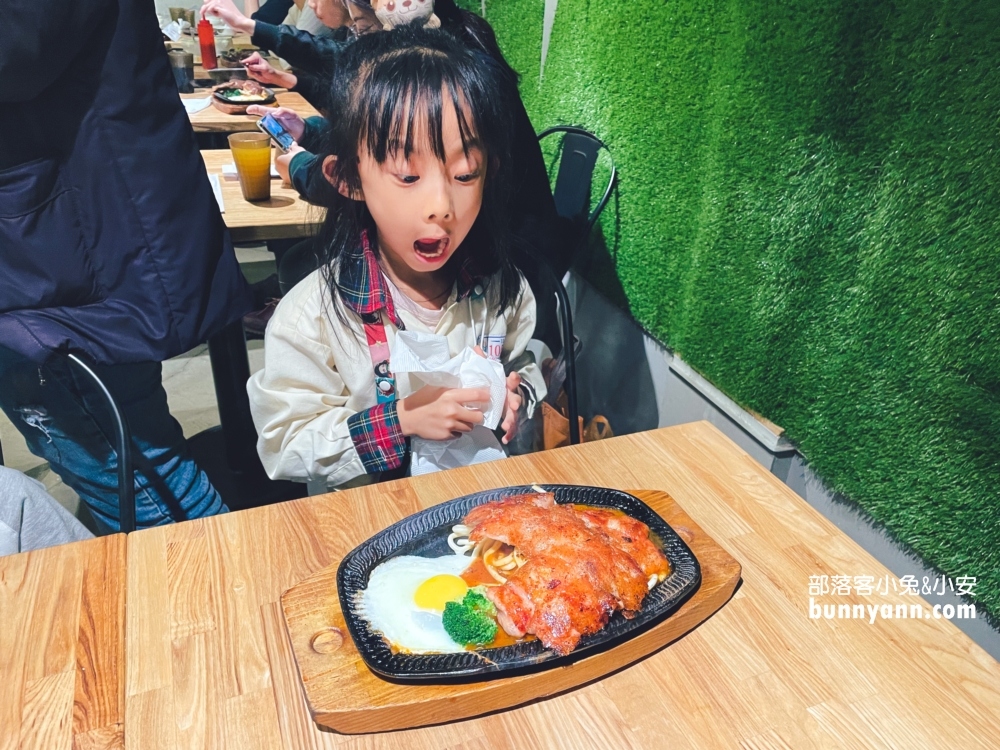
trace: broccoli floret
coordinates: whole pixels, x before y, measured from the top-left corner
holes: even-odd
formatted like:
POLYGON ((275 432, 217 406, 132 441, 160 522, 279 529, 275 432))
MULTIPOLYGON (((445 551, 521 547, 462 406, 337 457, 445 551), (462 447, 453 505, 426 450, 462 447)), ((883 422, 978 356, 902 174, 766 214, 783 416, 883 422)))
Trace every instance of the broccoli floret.
POLYGON ((455 642, 460 644, 481 646, 490 643, 497 633, 497 625, 495 620, 496 610, 493 604, 484 596, 481 587, 468 590, 461 602, 447 602, 442 617, 444 629, 455 642))

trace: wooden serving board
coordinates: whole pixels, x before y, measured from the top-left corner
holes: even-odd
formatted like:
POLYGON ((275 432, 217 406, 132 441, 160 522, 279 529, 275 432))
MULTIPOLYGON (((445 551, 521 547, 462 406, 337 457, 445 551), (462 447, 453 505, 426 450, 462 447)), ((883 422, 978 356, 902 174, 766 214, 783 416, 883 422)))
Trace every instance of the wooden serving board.
POLYGON ((666 492, 643 490, 630 492, 650 506, 674 528, 698 558, 702 574, 701 586, 676 612, 648 630, 613 648, 567 665, 510 677, 494 677, 477 682, 441 685, 391 682, 371 673, 353 644, 339 606, 336 582, 339 560, 289 589, 281 596, 282 611, 309 709, 315 723, 349 734, 396 730, 453 721, 511 707, 573 688, 626 666, 650 654, 687 633, 722 607, 733 593, 741 575, 741 565, 707 535, 666 492))

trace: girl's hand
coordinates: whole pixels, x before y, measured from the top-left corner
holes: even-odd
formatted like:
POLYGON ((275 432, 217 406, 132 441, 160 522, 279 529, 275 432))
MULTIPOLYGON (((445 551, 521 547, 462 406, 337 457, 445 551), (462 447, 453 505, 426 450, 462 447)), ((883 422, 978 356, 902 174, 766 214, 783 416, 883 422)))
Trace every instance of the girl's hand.
POLYGON ((517 429, 518 413, 523 398, 520 392, 521 378, 520 373, 513 372, 508 375, 506 380, 507 394, 504 416, 500 427, 505 432, 502 442, 507 445, 515 434, 517 429))
POLYGON ((297 76, 291 72, 277 70, 268 62, 262 58, 258 52, 254 52, 251 56, 242 61, 242 65, 246 68, 248 76, 262 83, 292 89, 297 83, 297 76))
POLYGON ((271 114, 292 136, 296 141, 300 141, 305 129, 305 124, 303 119, 296 113, 292 110, 284 107, 268 107, 260 105, 249 105, 247 108, 247 114, 253 116, 258 116, 262 117, 267 114, 271 114))
POLYGON ((471 431, 473 427, 483 422, 483 413, 479 410, 467 408, 464 404, 489 402, 490 396, 488 389, 470 389, 448 388, 425 386, 410 396, 398 402, 397 413, 401 429, 404 435, 415 436, 430 440, 447 440, 471 431))
POLYGON ((217 16, 234 29, 252 35, 255 29, 255 21, 249 18, 238 9, 232 0, 204 0, 200 13, 202 18, 212 15, 217 16))

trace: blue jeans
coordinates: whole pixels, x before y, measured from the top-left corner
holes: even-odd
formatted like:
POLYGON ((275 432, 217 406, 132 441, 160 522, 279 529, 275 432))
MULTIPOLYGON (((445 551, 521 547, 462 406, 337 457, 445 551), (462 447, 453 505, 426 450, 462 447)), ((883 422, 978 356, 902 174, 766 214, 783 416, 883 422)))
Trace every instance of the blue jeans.
MULTIPOLYGON (((114 425, 108 407, 92 382, 64 358, 56 357, 42 368, 5 348, 0 348, 0 406, 24 437, 32 453, 48 461, 51 467, 86 503, 102 531, 109 532, 119 530, 119 499, 114 425)), ((159 362, 93 367, 108 388, 127 421, 132 434, 137 527, 146 527, 221 513, 228 510, 208 478, 191 458, 179 423, 170 415, 159 362)))

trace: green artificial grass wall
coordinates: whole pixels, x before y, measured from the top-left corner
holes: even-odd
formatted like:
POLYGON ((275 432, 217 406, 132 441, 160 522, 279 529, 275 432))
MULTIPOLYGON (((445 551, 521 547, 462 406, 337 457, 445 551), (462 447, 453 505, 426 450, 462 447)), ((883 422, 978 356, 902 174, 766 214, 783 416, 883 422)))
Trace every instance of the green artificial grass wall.
POLYGON ((997 167, 1000 114, 1000 3, 959 1, 727 0, 559 0, 543 81, 539 79, 543 0, 489 0, 485 11, 511 64, 522 74, 521 94, 537 129, 560 122, 586 126, 608 142, 621 169, 620 204, 604 213, 603 230, 617 273, 593 279, 604 288, 618 284, 635 319, 730 396, 783 426, 827 483, 854 501, 924 559, 952 576, 977 575, 976 597, 995 617, 1000 614, 1000 179, 997 167))

